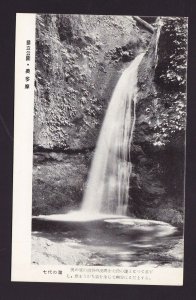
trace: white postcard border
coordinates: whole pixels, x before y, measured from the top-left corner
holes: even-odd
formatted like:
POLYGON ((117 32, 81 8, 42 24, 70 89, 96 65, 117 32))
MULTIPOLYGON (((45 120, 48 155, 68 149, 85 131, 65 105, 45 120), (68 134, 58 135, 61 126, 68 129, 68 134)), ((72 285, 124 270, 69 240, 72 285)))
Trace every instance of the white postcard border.
POLYGON ((12 266, 11 281, 36 282, 64 282, 116 284, 170 285, 183 285, 183 268, 174 268, 154 267, 150 266, 133 268, 127 267, 102 267, 88 266, 44 265, 35 265, 31 263, 31 229, 32 207, 32 179, 33 157, 33 126, 34 104, 34 89, 35 67, 35 24, 36 14, 23 14, 21 13, 16 15, 16 43, 15 66, 15 107, 14 138, 14 172, 13 195, 13 215, 12 238, 12 266), (26 47, 28 39, 30 42, 30 59, 28 68, 30 69, 29 89, 25 89, 26 71, 27 66, 26 55, 26 47))

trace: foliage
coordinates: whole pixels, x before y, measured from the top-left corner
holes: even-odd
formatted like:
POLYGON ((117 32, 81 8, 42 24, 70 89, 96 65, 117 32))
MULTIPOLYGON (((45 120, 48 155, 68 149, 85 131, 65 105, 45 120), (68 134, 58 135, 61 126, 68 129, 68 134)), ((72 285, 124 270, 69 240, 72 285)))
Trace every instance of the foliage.
POLYGON ((126 46, 121 46, 123 47, 117 47, 114 49, 110 50, 108 54, 111 56, 111 59, 117 62, 121 61, 124 62, 128 62, 132 60, 133 60, 134 56, 133 51, 126 46))
POLYGON ((156 80, 173 89, 184 91, 186 86, 186 79, 187 57, 187 29, 188 27, 187 18, 175 17, 176 18, 169 17, 171 18, 162 18, 163 22, 163 25, 161 29, 161 34, 159 42, 159 51, 158 55, 159 59, 159 64, 156 70, 156 80))
POLYGON ((182 139, 183 141, 186 121, 186 79, 187 57, 187 19, 179 17, 177 18, 168 17, 166 18, 162 18, 163 23, 160 36, 158 43, 158 63, 155 72, 155 81, 157 84, 157 93, 154 99, 154 106, 153 110, 154 114, 152 122, 153 126, 153 145, 155 146, 162 147, 171 142, 175 143, 176 139, 182 139))
POLYGON ((186 106, 185 104, 186 94, 181 92, 180 93, 166 94, 164 99, 158 96, 154 101, 155 103, 154 117, 153 138, 153 144, 156 146, 163 146, 175 139, 179 134, 182 135, 184 134, 185 126, 186 106))

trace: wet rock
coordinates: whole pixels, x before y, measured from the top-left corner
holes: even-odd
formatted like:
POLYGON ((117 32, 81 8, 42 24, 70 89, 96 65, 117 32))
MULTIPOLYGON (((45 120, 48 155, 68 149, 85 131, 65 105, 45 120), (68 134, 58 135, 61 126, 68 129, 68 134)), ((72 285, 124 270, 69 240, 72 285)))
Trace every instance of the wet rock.
POLYGON ((73 245, 73 241, 71 244, 71 239, 66 241, 66 243, 55 239, 51 240, 38 234, 38 236, 35 232, 32 236, 32 252, 33 264, 40 265, 54 265, 52 264, 59 265, 86 265, 91 255, 91 252, 87 250, 75 247, 74 249, 73 245))
POLYGON ((33 215, 47 214, 60 213, 64 213, 70 210, 78 208, 80 205, 83 193, 85 186, 85 182, 87 177, 91 154, 68 154, 56 153, 54 161, 54 154, 52 154, 53 158, 52 161, 50 155, 44 155, 42 152, 42 160, 38 159, 38 153, 34 158, 33 181, 33 215))

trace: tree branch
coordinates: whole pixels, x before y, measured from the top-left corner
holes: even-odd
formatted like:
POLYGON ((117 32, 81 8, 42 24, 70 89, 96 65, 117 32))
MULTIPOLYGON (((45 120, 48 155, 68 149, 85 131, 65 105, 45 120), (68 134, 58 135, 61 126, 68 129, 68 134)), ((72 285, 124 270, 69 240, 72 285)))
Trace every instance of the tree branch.
POLYGON ((132 17, 139 23, 145 27, 149 32, 153 33, 154 31, 154 30, 153 26, 148 23, 139 17, 135 16, 132 17))

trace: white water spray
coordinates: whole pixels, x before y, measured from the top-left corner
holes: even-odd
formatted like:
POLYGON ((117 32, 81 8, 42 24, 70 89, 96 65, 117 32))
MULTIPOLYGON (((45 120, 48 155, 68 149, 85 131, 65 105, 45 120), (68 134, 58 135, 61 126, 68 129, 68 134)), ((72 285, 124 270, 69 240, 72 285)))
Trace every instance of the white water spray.
POLYGON ((135 122, 135 111, 137 96, 137 81, 138 67, 142 59, 144 54, 139 54, 132 62, 126 70, 122 74, 116 86, 109 104, 101 130, 95 152, 88 179, 87 185, 82 204, 81 211, 88 214, 106 213, 111 214, 126 215, 129 196, 129 180, 132 169, 132 165, 130 159, 130 150, 135 122))

